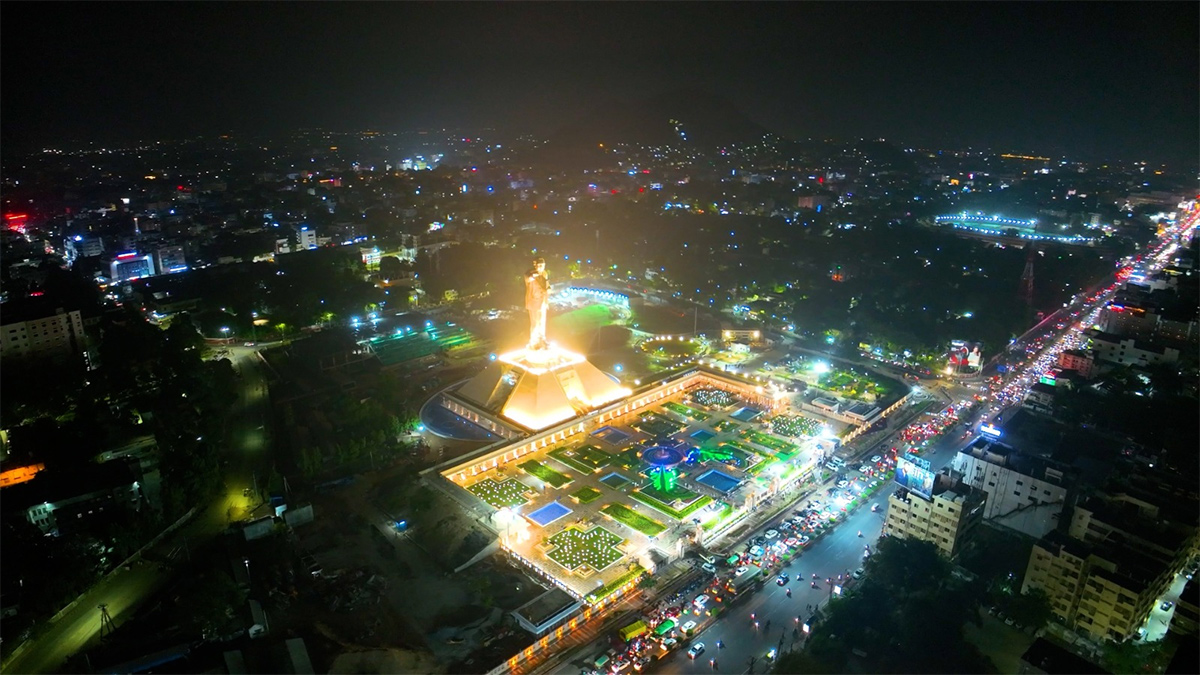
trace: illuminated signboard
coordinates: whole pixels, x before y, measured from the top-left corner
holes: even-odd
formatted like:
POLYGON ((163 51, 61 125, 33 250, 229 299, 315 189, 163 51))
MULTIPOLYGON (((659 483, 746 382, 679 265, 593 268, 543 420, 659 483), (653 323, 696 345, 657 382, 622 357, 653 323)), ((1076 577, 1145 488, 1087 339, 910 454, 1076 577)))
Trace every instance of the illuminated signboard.
POLYGON ((932 496, 934 480, 934 474, 927 461, 907 453, 897 459, 895 474, 895 482, 901 486, 928 499, 932 496))
POLYGON ((998 438, 1002 436, 1002 431, 997 427, 989 423, 986 423, 981 426, 980 431, 982 435, 994 438, 998 438))

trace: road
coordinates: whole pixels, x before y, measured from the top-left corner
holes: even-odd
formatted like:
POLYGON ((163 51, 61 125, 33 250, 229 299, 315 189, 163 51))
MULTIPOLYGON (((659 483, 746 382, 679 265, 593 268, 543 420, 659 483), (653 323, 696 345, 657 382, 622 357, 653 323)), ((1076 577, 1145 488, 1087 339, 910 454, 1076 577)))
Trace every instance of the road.
MULTIPOLYGON (((147 559, 160 560, 181 547, 194 547, 225 530, 231 522, 247 518, 262 501, 243 494, 245 489, 253 486, 256 471, 261 484, 268 446, 266 429, 267 385, 263 371, 251 349, 239 348, 232 351, 231 357, 242 379, 239 404, 231 434, 231 445, 222 452, 224 487, 222 494, 178 531, 167 537, 145 555, 147 559)), ((98 606, 103 603, 117 626, 132 617, 138 606, 166 583, 172 574, 169 568, 150 562, 115 571, 89 589, 56 620, 37 631, 31 640, 16 649, 13 657, 6 660, 0 673, 42 673, 59 671, 65 659, 99 641, 101 624, 98 606)))
MULTIPOLYGON (((754 673, 769 670, 764 658, 771 647, 784 651, 802 643, 803 633, 798 628, 812 613, 807 606, 823 604, 831 598, 832 588, 824 579, 851 572, 862 565, 864 545, 875 546, 882 529, 888 497, 896 487, 892 484, 878 492, 870 504, 879 504, 879 512, 872 512, 869 506, 861 507, 830 533, 804 550, 802 554, 783 568, 793 579, 785 586, 776 585, 773 577, 758 591, 736 603, 691 641, 706 644, 705 653, 695 660, 690 659, 685 650, 678 650, 655 666, 654 673, 697 673, 714 672, 709 660, 716 659, 716 672, 743 673, 748 671, 751 657, 755 659, 754 673), (811 577, 815 573, 819 576, 818 589, 811 588, 811 577), (793 629, 798 631, 802 641, 794 640, 793 629), (721 650, 715 646, 719 640, 725 645, 721 650), (789 587, 793 592, 791 599, 785 594, 789 587)), ((968 443, 955 435, 945 435, 924 456, 936 471, 950 462, 959 448, 968 443)))

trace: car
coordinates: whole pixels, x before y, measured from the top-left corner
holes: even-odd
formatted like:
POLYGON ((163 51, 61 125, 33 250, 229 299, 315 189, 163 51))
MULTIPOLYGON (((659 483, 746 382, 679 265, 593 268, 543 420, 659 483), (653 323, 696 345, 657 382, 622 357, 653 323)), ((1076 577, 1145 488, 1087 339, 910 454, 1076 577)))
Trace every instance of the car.
POLYGON ((697 625, 697 621, 691 620, 684 623, 680 628, 681 631, 686 634, 689 633, 695 629, 697 625))
POLYGON ((860 567, 853 572, 851 576, 855 579, 860 579, 865 573, 864 568, 860 567))
POLYGON ((848 481, 844 480, 839 480, 836 486, 843 489, 847 487, 849 485, 848 481))
POLYGON ((706 606, 710 598, 706 594, 701 594, 694 599, 693 604, 696 607, 701 609, 706 606))
POLYGON ((1013 618, 1011 617, 1005 617, 1004 620, 1005 625, 1010 626, 1014 626, 1015 622, 1013 618))
POLYGON ((691 659, 694 659, 704 652, 705 646, 703 642, 698 642, 689 647, 688 654, 691 659))
POLYGON ((775 539, 779 537, 779 533, 776 529, 771 529, 766 531, 765 535, 767 540, 775 539))
POLYGON ((776 580, 777 585, 783 586, 787 584, 790 579, 788 573, 781 573, 776 580))
POLYGON ((1164 611, 1169 611, 1173 606, 1173 601, 1165 601, 1160 605, 1160 609, 1164 611))
POLYGON ((711 574, 715 574, 717 572, 717 568, 711 563, 705 563, 700 566, 703 570, 711 574))
POLYGON ((760 546, 756 545, 750 549, 750 553, 751 557, 758 558, 764 556, 764 549, 760 546))
POLYGON ((674 638, 665 638, 662 643, 663 647, 668 649, 674 646, 678 641, 674 638))
POLYGON ((747 565, 743 565, 738 567, 735 571, 735 575, 739 576, 744 573, 748 571, 749 567, 747 565))
POLYGON ((752 544, 760 546, 766 542, 766 537, 760 535, 756 537, 752 540, 752 544))
POLYGON ((877 463, 881 461, 882 461, 882 459, 881 455, 876 454, 871 457, 870 461, 873 463, 877 463))
POLYGON ((871 469, 869 465, 864 465, 859 468, 859 472, 864 474, 868 473, 871 469))
POLYGON ((789 547, 795 547, 800 544, 800 539, 796 537, 788 537, 784 543, 789 547))
POLYGON ((799 537, 799 541, 800 545, 807 545, 808 542, 809 544, 810 538, 806 535, 802 535, 804 536, 799 537))

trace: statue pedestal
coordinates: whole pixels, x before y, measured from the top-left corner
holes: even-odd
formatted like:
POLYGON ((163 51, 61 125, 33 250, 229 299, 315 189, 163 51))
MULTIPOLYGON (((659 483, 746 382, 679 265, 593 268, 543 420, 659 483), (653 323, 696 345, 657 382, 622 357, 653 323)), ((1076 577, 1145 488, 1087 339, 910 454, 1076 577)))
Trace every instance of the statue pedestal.
POLYGON ((541 349, 521 349, 499 355, 496 360, 456 392, 460 396, 532 431, 544 429, 605 405, 628 395, 630 391, 599 370, 582 355, 552 345, 541 349))

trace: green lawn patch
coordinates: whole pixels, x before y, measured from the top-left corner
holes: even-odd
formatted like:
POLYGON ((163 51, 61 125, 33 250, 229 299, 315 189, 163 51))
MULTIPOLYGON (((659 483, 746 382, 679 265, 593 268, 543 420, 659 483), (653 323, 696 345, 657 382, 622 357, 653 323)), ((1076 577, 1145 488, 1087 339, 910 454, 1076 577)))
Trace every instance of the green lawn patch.
POLYGON ((668 491, 662 491, 655 487, 652 482, 640 488, 641 492, 651 495, 654 498, 666 504, 671 504, 675 502, 685 503, 689 503, 697 497, 697 493, 690 490, 677 484, 668 491))
POLYGON ((742 438, 767 448, 778 454, 787 454, 789 460, 800 448, 795 444, 778 438, 774 436, 753 430, 749 430, 741 434, 742 438))
POLYGON ((669 401, 663 404, 663 408, 684 416, 690 419, 701 422, 708 420, 712 415, 694 409, 674 401, 669 401))
POLYGON ((684 425, 661 415, 652 413, 645 413, 635 422, 630 426, 642 432, 655 437, 664 436, 668 436, 677 433, 684 428, 684 425))
POLYGON ((632 570, 618 577, 607 584, 585 596, 585 601, 591 604, 595 604, 618 590, 622 587, 636 580, 647 572, 639 566, 635 566, 632 570))
POLYGON ((614 503, 604 507, 601 512, 651 538, 666 530, 665 526, 658 522, 642 515, 622 504, 614 503))
POLYGON ((560 488, 572 482, 572 478, 553 469, 535 460, 529 460, 517 466, 521 469, 545 482, 555 488, 560 488))
POLYGON ((727 502, 722 502, 723 506, 716 516, 709 519, 702 524, 702 528, 706 531, 710 531, 725 521, 733 512, 733 505, 727 502))
POLYGON ((555 547, 545 555, 555 562, 572 571, 584 565, 596 571, 602 571, 626 555, 616 547, 625 542, 623 538, 600 526, 595 526, 585 532, 573 527, 567 528, 548 538, 546 543, 555 547))
POLYGON ((513 477, 502 482, 498 482, 494 478, 488 477, 469 486, 467 490, 497 509, 522 505, 529 502, 525 495, 533 490, 513 477))
POLYGON ((686 505, 677 509, 670 504, 666 503, 643 491, 634 491, 630 493, 630 497, 637 501, 678 520, 682 521, 696 511, 712 502, 713 498, 706 496, 700 496, 686 505))
POLYGON ((733 432, 740 429, 740 424, 727 420, 720 420, 713 425, 713 428, 719 432, 733 432))
POLYGON ((585 486, 570 494, 571 497, 575 498, 578 503, 583 504, 587 504, 599 498, 603 494, 598 490, 589 486, 585 486))
POLYGON ((580 460, 569 448, 557 448, 549 452, 548 456, 561 463, 586 475, 595 472, 597 468, 589 465, 580 460))

